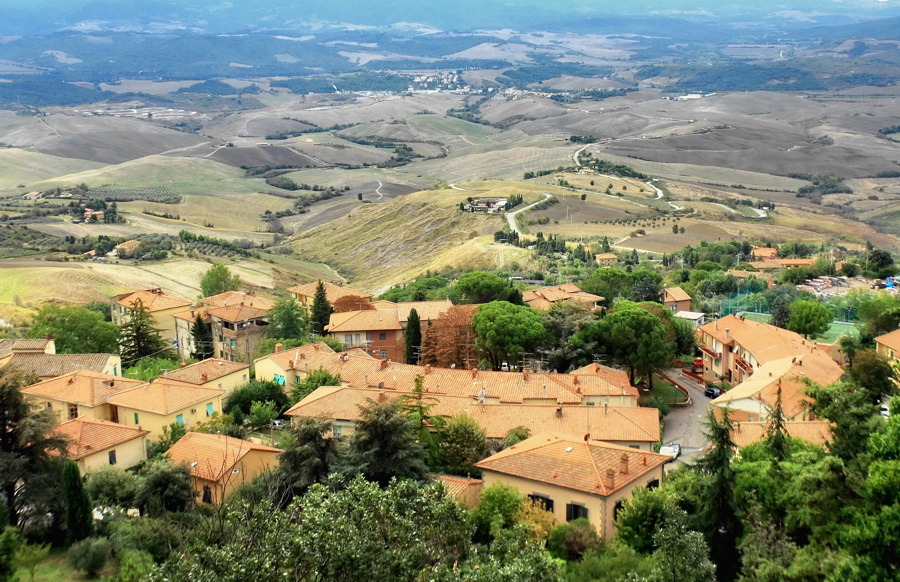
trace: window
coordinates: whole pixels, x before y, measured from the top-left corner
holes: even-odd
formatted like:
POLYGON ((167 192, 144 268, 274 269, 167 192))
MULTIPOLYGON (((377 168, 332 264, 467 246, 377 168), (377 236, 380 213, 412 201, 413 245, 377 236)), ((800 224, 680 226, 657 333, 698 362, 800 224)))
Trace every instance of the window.
POLYGON ((69 404, 68 409, 69 418, 70 420, 74 419, 78 417, 78 408, 77 404, 69 404))
POLYGON ((358 346, 358 344, 362 343, 361 336, 358 332, 355 336, 356 343, 358 346))
POLYGON ((273 377, 273 381, 278 384, 283 386, 284 384, 285 386, 285 377, 284 375, 274 374, 273 377))
POLYGON ((353 338, 352 334, 345 334, 344 337, 344 343, 349 347, 353 347, 353 338))
POLYGON ((380 332, 379 335, 379 341, 386 341, 387 339, 387 333, 385 332, 380 332))
POLYGON ((750 423, 751 422, 754 422, 755 418, 753 415, 749 415, 748 419, 750 423))
POLYGON ((211 489, 209 485, 204 485, 203 489, 202 498, 202 503, 212 503, 212 493, 211 489))
POLYGON ((117 461, 116 456, 116 450, 112 450, 108 452, 109 465, 115 465, 117 461))
POLYGON ((47 410, 52 410, 52 404, 51 402, 47 402, 46 405, 47 410))
POLYGON ((623 508, 623 502, 621 501, 617 501, 614 507, 614 521, 617 521, 619 515, 623 508))
POLYGON ((388 355, 387 351, 385 350, 380 350, 380 358, 383 359, 387 359, 388 355))
POLYGON ((570 503, 566 505, 566 519, 568 523, 576 519, 583 518, 588 519, 588 510, 583 504, 579 503, 570 503))
POLYGON ((183 416, 182 414, 178 414, 176 417, 176 422, 181 425, 185 425, 185 421, 183 416))
POLYGON ((135 425, 139 425, 139 415, 138 413, 134 413, 134 421, 135 425))
POLYGON ((549 497, 545 495, 539 494, 531 494, 527 496, 531 500, 540 503, 544 510, 548 511, 553 512, 554 508, 554 504, 553 500, 549 497))
POLYGON ((211 416, 215 413, 213 403, 207 403, 206 406, 206 412, 207 416, 211 416))
POLYGON ((651 490, 659 487, 660 484, 659 479, 654 479, 647 483, 647 489, 651 490))
POLYGON ((342 436, 342 426, 336 424, 334 425, 333 426, 333 436, 337 437, 338 436, 342 436))

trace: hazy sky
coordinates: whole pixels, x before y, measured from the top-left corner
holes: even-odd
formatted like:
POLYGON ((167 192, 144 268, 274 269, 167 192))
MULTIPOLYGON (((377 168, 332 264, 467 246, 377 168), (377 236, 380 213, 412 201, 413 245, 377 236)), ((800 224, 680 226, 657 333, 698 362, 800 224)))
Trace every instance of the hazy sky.
POLYGON ((567 0, 423 0, 330 0, 326 2, 271 0, 67 0, 0 0, 3 17, 0 21, 0 34, 44 33, 60 30, 90 30, 90 26, 122 30, 183 29, 201 32, 217 32, 273 28, 301 28, 305 26, 338 23, 366 25, 387 25, 398 22, 421 22, 440 29, 491 27, 538 27, 549 18, 555 22, 601 15, 670 16, 708 20, 754 20, 814 25, 846 23, 866 19, 900 16, 900 0, 628 0, 567 0))

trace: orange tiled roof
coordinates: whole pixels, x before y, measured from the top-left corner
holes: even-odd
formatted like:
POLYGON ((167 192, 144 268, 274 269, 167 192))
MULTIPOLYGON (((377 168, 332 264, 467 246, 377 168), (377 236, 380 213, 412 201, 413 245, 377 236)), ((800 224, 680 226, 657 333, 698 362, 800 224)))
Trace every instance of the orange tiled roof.
POLYGON ((531 307, 537 309, 546 309, 548 305, 561 301, 569 300, 591 305, 605 298, 581 291, 575 284, 565 284, 549 287, 543 287, 536 289, 523 292, 523 301, 531 307))
POLYGON ((809 352, 814 343, 806 340, 797 333, 770 325, 731 315, 715 320, 700 327, 700 331, 713 337, 726 345, 738 344, 751 353, 760 364, 794 355, 799 355, 809 352))
MULTIPOLYGON (((397 311, 400 322, 405 323, 408 321, 411 310, 415 309, 421 321, 435 320, 453 306, 452 302, 448 300, 435 300, 433 301, 417 301, 396 303, 395 308, 397 311)), ((381 307, 376 308, 381 309, 381 307)))
POLYGON ((690 301, 691 297, 680 287, 676 286, 677 287, 668 287, 664 289, 665 297, 664 301, 667 302, 690 301))
MULTIPOLYGON (((469 415, 485 430, 487 438, 504 439, 509 431, 520 426, 528 428, 532 433, 548 431, 579 436, 590 434, 593 440, 624 442, 658 442, 660 438, 658 410, 652 408, 630 407, 610 407, 579 405, 568 406, 507 404, 480 404, 473 397, 427 394, 422 397, 433 406, 431 414, 440 416, 469 415)), ((284 413, 289 416, 354 421, 360 421, 360 406, 366 406, 371 401, 394 400, 410 393, 384 390, 326 386, 319 388, 284 413)))
POLYGON ((175 296, 151 290, 142 290, 116 296, 118 305, 130 308, 139 300, 148 311, 152 313, 181 307, 188 308, 192 305, 192 301, 175 296))
MULTIPOLYGON (((800 439, 813 444, 824 445, 831 441, 831 424, 826 421, 786 421, 784 425, 787 433, 790 437, 800 439)), ((769 422, 739 422, 734 424, 734 429, 732 433, 732 438, 738 447, 743 447, 760 441, 766 438, 769 426, 769 422)))
POLYGON ((111 354, 56 354, 34 353, 14 353, 8 361, 8 365, 17 367, 25 371, 30 372, 41 378, 51 378, 82 370, 101 372, 106 368, 111 358, 118 360, 118 356, 111 354))
POLYGON ((224 390, 201 387, 168 379, 158 379, 153 382, 145 383, 131 389, 117 393, 108 399, 108 403, 129 408, 165 415, 213 399, 217 396, 224 394, 224 390))
POLYGON ((34 384, 22 389, 21 392, 26 395, 79 404, 84 406, 93 407, 104 404, 110 396, 143 383, 139 381, 85 370, 80 370, 34 384))
POLYGON ((582 439, 545 432, 532 437, 475 464, 481 469, 601 496, 608 496, 638 479, 669 460, 668 456, 595 441, 586 442, 582 439))
POLYGON ((453 497, 464 497, 468 489, 474 487, 479 487, 483 484, 483 480, 444 474, 440 474, 436 476, 443 482, 447 489, 448 496, 453 497))
POLYGON ((102 420, 86 418, 78 418, 59 425, 54 429, 56 433, 69 441, 68 452, 69 459, 78 460, 114 447, 124 443, 148 435, 149 431, 102 420))
POLYGON ((15 353, 45 353, 47 346, 54 340, 44 339, 19 339, 5 338, 0 340, 0 358, 15 353))
MULTIPOLYGON (((238 463, 251 451, 256 451, 280 454, 282 450, 223 435, 188 432, 166 452, 174 464, 187 464, 190 468, 192 476, 202 479, 216 482, 231 475, 238 463)), ((277 465, 277 459, 273 458, 273 465, 277 465)))
POLYGON ((229 291, 223 293, 203 298, 200 302, 205 306, 214 307, 225 307, 235 305, 244 305, 264 310, 269 312, 274 306, 274 302, 268 299, 258 296, 253 293, 249 293, 237 291, 229 291))
MULTIPOLYGON (((332 284, 333 283, 323 282, 327 300, 332 304, 338 299, 345 296, 357 296, 365 298, 372 298, 371 294, 346 287, 332 284)), ((305 284, 286 289, 291 293, 312 298, 315 294, 318 285, 318 281, 305 284)))
POLYGON ((332 314, 327 329, 328 333, 337 333, 367 331, 386 331, 402 329, 398 313, 393 310, 371 310, 351 311, 332 314))
POLYGON ((244 363, 234 362, 214 358, 210 358, 163 374, 162 377, 168 379, 195 385, 201 385, 218 379, 233 373, 249 369, 249 365, 244 363))
POLYGON ((380 386, 384 389, 406 392, 413 390, 416 375, 423 375, 426 389, 432 393, 472 397, 483 389, 487 400, 496 399, 503 403, 519 403, 525 400, 550 400, 562 404, 580 404, 586 396, 638 396, 638 390, 628 383, 627 376, 619 373, 578 375, 572 374, 521 373, 468 370, 416 366, 346 354, 337 354, 323 343, 304 346, 265 356, 286 372, 294 370, 305 372, 323 368, 333 375, 339 375, 343 383, 355 388, 368 388, 380 386))
POLYGON ((782 409, 790 419, 801 413, 811 400, 805 393, 807 387, 806 379, 821 385, 829 385, 837 381, 844 372, 827 354, 817 349, 811 349, 805 354, 768 362, 759 367, 748 379, 727 391, 712 401, 713 405, 727 407, 731 402, 749 398, 760 401, 771 407, 775 407, 779 387, 782 393, 782 409))
POLYGON ((208 316, 215 317, 233 323, 251 320, 261 318, 267 316, 270 311, 255 307, 240 304, 208 309, 208 316))
POLYGON ((184 311, 172 314, 172 317, 193 323, 196 317, 200 316, 203 321, 207 323, 209 322, 209 317, 208 312, 214 308, 206 306, 201 306, 184 311))
POLYGON ((893 331, 875 338, 875 342, 883 345, 893 350, 898 353, 900 353, 900 329, 893 331))

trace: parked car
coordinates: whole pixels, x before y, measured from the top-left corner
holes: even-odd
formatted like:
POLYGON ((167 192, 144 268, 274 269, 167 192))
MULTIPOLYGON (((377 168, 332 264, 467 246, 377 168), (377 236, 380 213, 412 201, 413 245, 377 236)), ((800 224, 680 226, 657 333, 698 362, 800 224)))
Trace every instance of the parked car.
POLYGON ((705 390, 704 395, 709 398, 717 398, 723 394, 723 390, 719 388, 715 387, 710 387, 705 390))
POLYGON ((283 421, 279 419, 276 419, 271 421, 270 428, 278 430, 283 429, 285 426, 284 421, 283 421))
POLYGON ((676 459, 681 455, 681 445, 676 443, 672 443, 672 444, 660 447, 659 454, 666 455, 670 457, 672 461, 676 459))

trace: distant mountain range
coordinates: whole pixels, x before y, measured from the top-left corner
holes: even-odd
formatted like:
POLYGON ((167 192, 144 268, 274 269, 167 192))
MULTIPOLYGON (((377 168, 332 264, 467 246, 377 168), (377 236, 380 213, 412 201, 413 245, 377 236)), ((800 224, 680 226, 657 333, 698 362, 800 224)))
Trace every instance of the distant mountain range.
POLYGON ((805 28, 825 25, 854 24, 865 20, 900 16, 900 0, 795 0, 788 5, 771 0, 752 2, 713 3, 708 0, 635 0, 626 3, 607 0, 574 0, 564 3, 546 0, 451 0, 410 2, 406 0, 333 0, 323 3, 259 0, 253 3, 193 0, 174 2, 134 0, 76 0, 64 3, 34 0, 26 5, 20 0, 0 0, 0 8, 4 16, 0 23, 0 35, 44 34, 65 30, 89 32, 118 31, 157 33, 180 30, 203 33, 230 33, 269 30, 319 30, 323 28, 384 27, 419 30, 469 30, 483 28, 545 29, 549 26, 564 29, 604 15, 646 17, 677 17, 702 22, 728 22, 736 27, 785 28, 805 28))

